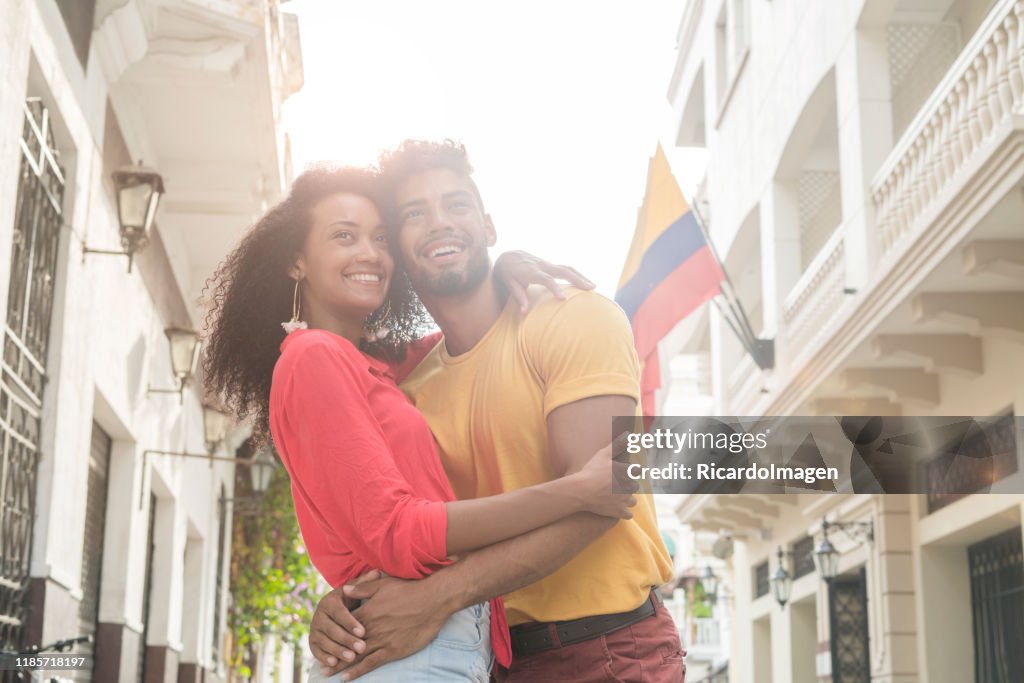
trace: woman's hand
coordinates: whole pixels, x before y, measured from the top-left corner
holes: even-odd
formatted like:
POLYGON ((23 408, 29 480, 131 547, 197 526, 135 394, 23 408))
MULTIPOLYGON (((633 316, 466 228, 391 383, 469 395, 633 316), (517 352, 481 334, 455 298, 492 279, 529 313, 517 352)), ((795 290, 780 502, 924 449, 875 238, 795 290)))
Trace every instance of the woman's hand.
POLYGON ((579 493, 580 506, 582 510, 603 516, 621 519, 631 519, 633 515, 630 509, 638 502, 633 494, 639 489, 638 483, 626 476, 628 464, 614 460, 616 441, 598 451, 580 471, 570 476, 576 479, 575 485, 579 493))
MULTIPOLYGON (((327 677, 336 673, 345 665, 352 663, 365 652, 367 646, 365 641, 366 629, 351 613, 360 605, 357 600, 351 599, 347 596, 343 586, 330 592, 318 602, 310 627, 309 646, 312 653, 322 667, 322 673, 327 677)), ((349 582, 346 586, 353 586, 381 579, 381 573, 375 569, 349 582)))
POLYGON ((580 289, 591 290, 596 286, 572 267, 553 264, 523 251, 510 251, 499 255, 494 266, 494 275, 520 306, 521 311, 525 313, 530 305, 526 289, 531 284, 539 284, 545 286, 559 299, 565 298, 562 286, 556 279, 565 280, 571 285, 580 289))

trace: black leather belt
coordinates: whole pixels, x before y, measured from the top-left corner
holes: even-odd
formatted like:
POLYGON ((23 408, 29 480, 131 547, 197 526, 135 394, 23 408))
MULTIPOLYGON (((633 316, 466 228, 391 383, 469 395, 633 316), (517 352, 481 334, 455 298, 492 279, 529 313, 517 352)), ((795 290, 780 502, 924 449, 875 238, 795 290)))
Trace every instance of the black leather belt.
POLYGON ((655 614, 657 606, 663 603, 658 591, 652 589, 648 598, 636 609, 626 612, 585 617, 567 621, 521 624, 510 628, 511 641, 513 656, 517 658, 536 654, 553 649, 589 640, 634 624, 655 614))

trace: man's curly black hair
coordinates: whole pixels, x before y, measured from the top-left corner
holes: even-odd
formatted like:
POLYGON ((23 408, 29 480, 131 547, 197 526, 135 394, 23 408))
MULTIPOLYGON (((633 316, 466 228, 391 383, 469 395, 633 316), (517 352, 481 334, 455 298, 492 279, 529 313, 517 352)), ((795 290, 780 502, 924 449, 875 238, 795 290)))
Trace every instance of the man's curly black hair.
MULTIPOLYGON (((296 179, 287 198, 269 210, 248 232, 207 282, 204 292, 209 308, 205 321, 205 348, 203 367, 207 391, 221 402, 240 420, 253 418, 255 442, 262 443, 269 438, 269 400, 272 375, 285 335, 280 323, 291 319, 295 281, 288 275, 296 256, 302 249, 311 225, 311 210, 324 198, 339 193, 364 195, 379 207, 383 206, 380 180, 374 170, 365 168, 320 166, 306 171, 296 179)), ((390 333, 380 341, 361 344, 367 353, 392 360, 401 360, 406 343, 421 336, 430 319, 400 267, 396 268, 388 294, 390 312, 387 323, 390 333)), ((368 318, 367 325, 373 327, 380 322, 381 312, 379 308, 368 318)))
MULTIPOLYGON (((394 197, 397 187, 412 175, 439 168, 446 168, 470 181, 481 211, 485 211, 483 201, 478 188, 472 178, 473 170, 465 146, 461 143, 447 138, 441 142, 413 139, 405 139, 396 149, 383 152, 379 157, 378 162, 383 189, 386 193, 389 200, 394 197)), ((393 215, 387 218, 393 226, 397 226, 398 222, 393 215)), ((392 211, 391 202, 387 201, 383 206, 388 211, 392 211)))

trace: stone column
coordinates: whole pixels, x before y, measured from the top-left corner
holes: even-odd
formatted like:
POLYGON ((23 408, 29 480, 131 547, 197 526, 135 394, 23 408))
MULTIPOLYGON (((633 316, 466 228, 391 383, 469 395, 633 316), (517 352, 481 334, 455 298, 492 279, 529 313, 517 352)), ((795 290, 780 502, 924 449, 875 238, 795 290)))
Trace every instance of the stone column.
MULTIPOLYGON (((913 683, 918 681, 917 638, 918 628, 915 601, 914 561, 913 552, 914 537, 911 521, 911 495, 882 495, 875 498, 875 538, 873 552, 869 554, 868 585, 869 631, 871 635, 872 681, 879 683, 913 683)), ((964 680, 954 677, 949 680, 964 680)))
POLYGON ((786 361, 785 336, 783 314, 784 302, 796 283, 801 273, 799 223, 796 179, 774 179, 760 202, 760 218, 762 265, 762 301, 765 336, 769 338, 774 336, 776 340, 776 368, 782 370, 786 361))
POLYGON ((751 604, 753 599, 752 588, 752 572, 749 561, 746 543, 740 540, 735 540, 732 560, 733 574, 733 598, 729 618, 732 625, 730 633, 730 677, 742 681, 755 681, 755 649, 753 641, 753 624, 751 610, 751 604))
POLYGON ((856 28, 840 54, 836 66, 837 112, 839 147, 841 195, 846 230, 845 241, 847 271, 846 286, 853 289, 863 288, 874 268, 878 253, 875 223, 875 209, 870 190, 872 179, 893 147, 888 41, 886 22, 856 28))
MULTIPOLYGON (((797 645, 793 642, 792 621, 792 612, 788 605, 780 609, 777 603, 772 606, 771 617, 771 649, 773 681, 794 681, 793 648, 797 645)), ((775 561, 770 562, 771 573, 775 573, 775 561)))

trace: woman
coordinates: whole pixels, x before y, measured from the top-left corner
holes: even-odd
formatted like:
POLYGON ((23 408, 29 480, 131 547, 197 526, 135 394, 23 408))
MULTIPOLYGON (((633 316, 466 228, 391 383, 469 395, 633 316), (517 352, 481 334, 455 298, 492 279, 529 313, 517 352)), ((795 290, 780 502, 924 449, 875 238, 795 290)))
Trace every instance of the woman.
MULTIPOLYGON (((389 249, 372 171, 322 168, 306 172, 297 179, 289 196, 260 220, 214 275, 210 333, 204 367, 211 389, 223 395, 238 417, 254 415, 257 439, 269 432, 291 477, 297 517, 312 561, 334 587, 375 568, 405 579, 421 578, 456 555, 510 538, 582 511, 629 519, 632 495, 611 493, 610 448, 597 453, 583 470, 558 480, 488 498, 455 501, 427 424, 395 384, 437 338, 415 343, 427 319, 389 249), (281 326, 289 333, 282 342, 281 326)), ((511 656, 502 605, 499 600, 455 613, 427 649, 374 671, 360 680, 381 681, 408 680, 487 681, 493 657, 507 666, 511 656)), ((541 272, 511 280, 519 287, 531 279, 551 281, 541 272)))

